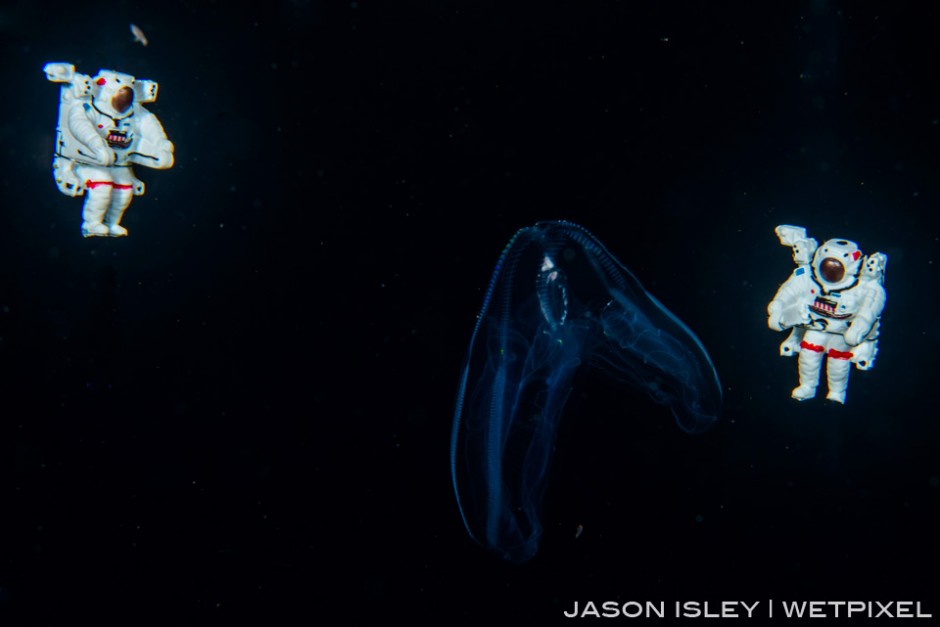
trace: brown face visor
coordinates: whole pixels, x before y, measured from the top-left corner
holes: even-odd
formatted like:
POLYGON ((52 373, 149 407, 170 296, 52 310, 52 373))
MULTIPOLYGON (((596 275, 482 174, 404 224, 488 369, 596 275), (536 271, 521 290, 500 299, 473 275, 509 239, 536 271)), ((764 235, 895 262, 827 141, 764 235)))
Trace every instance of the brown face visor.
POLYGON ((111 105, 114 110, 120 113, 123 113, 132 105, 134 97, 134 92, 130 87, 124 86, 117 91, 111 100, 111 105))
POLYGON ((830 257, 825 259, 820 263, 819 270, 820 275, 829 283, 837 283, 845 276, 845 269, 842 263, 836 259, 830 257))

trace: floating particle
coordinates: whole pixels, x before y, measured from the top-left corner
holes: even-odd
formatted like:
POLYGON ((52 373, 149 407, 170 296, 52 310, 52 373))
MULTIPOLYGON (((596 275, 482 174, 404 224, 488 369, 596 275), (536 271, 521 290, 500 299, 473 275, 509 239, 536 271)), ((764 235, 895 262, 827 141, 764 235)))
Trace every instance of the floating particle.
POLYGON ((144 47, 148 46, 149 41, 143 31, 136 24, 130 23, 130 30, 134 37, 134 41, 141 43, 144 47))

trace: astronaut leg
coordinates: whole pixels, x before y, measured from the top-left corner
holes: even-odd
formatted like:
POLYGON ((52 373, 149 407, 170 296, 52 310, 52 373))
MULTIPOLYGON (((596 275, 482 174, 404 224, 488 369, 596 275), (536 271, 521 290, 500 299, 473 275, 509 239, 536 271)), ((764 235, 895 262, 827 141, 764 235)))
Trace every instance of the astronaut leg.
POLYGON ((129 233, 126 228, 120 225, 120 221, 133 196, 133 177, 129 167, 116 167, 112 169, 114 182, 110 202, 104 220, 104 224, 108 228, 110 236, 115 237, 125 236, 129 233))
POLYGON ((111 176, 107 169, 84 165, 76 168, 76 173, 85 188, 85 201, 83 207, 83 221, 81 229, 84 237, 101 236, 106 236, 110 233, 108 227, 103 224, 105 214, 111 202, 112 184, 111 176))
POLYGON ((800 401, 809 399, 815 396, 818 384, 821 365, 825 355, 823 342, 825 338, 824 334, 808 330, 800 344, 799 365, 800 385, 792 391, 791 396, 800 401))
POLYGON ((837 336, 832 339, 828 352, 827 367, 828 390, 827 399, 844 404, 853 354, 850 347, 844 341, 841 336, 837 336))

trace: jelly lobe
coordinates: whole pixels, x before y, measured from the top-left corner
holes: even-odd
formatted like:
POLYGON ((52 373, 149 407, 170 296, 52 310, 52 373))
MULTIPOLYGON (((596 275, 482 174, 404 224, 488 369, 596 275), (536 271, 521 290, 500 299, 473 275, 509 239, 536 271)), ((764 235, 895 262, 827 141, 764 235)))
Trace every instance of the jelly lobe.
POLYGON ((638 280, 587 230, 569 221, 542 222, 518 231, 503 251, 492 277, 470 344, 459 383, 451 442, 452 479, 462 519, 471 537, 506 561, 521 563, 535 556, 541 534, 540 509, 557 429, 571 386, 572 377, 583 362, 593 365, 616 381, 641 386, 657 402, 669 406, 682 430, 698 433, 715 423, 723 400, 718 377, 707 351, 691 330, 642 287, 638 280))

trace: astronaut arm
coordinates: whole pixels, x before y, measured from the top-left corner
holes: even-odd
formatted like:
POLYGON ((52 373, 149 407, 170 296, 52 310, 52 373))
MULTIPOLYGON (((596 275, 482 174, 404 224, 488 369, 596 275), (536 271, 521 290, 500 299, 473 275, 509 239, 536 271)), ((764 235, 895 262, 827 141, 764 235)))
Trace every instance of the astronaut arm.
POLYGON ((68 127, 73 137, 87 149, 77 151, 91 163, 103 166, 109 166, 114 162, 115 154, 96 130, 92 122, 85 113, 82 102, 77 102, 70 107, 68 114, 68 127))
POLYGON ((768 326, 771 330, 778 331, 783 330, 780 326, 780 315, 783 309, 782 301, 775 299, 770 302, 767 308, 768 318, 768 326))
POLYGON ((802 290, 800 285, 801 281, 798 275, 794 272, 780 287, 767 308, 768 316, 768 326, 771 330, 779 331, 788 329, 805 321, 806 313, 799 296, 802 290))
POLYGON ((774 229, 782 245, 791 247, 794 261, 797 265, 806 265, 810 263, 817 248, 818 244, 816 240, 807 236, 805 228, 788 225, 780 225, 774 229))
POLYGON ((857 346, 869 335, 880 316, 886 301, 886 294, 884 288, 878 283, 873 281, 869 285, 862 299, 858 310, 844 336, 846 343, 852 346, 857 346))
POLYGON ((141 110, 137 131, 139 138, 136 148, 130 159, 135 163, 156 169, 168 169, 174 165, 174 144, 169 141, 163 128, 156 116, 145 110, 141 110))

